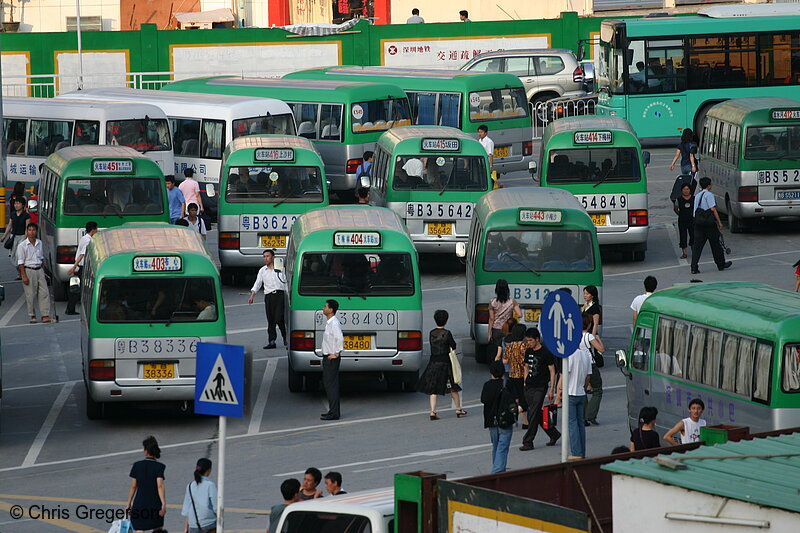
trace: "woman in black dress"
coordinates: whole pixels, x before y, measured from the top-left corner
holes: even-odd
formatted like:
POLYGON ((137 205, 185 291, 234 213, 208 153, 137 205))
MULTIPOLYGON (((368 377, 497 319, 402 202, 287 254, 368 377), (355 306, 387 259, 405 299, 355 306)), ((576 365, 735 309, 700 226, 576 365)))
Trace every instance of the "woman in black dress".
POLYGON ((138 533, 142 533, 146 530, 152 530, 156 533, 163 530, 164 516, 166 512, 166 503, 164 477, 165 465, 157 460, 160 456, 160 449, 154 436, 149 436, 143 442, 145 459, 133 463, 130 473, 132 480, 129 494, 127 507, 133 528, 138 533))
POLYGON ((657 448, 661 446, 659 435, 654 429, 656 419, 658 411, 655 407, 646 406, 641 409, 639 415, 639 423, 640 427, 632 432, 629 447, 630 451, 635 451, 653 448, 657 448))
MULTIPOLYGON (((602 358, 602 354, 597 353, 593 353, 590 380, 590 384, 592 389, 591 396, 587 404, 585 411, 585 425, 587 426, 591 423, 598 424, 597 418, 603 393, 603 386, 601 372, 595 363, 595 355, 602 358)), ((589 285, 584 288, 583 292, 585 303, 581 315, 590 317, 590 325, 587 331, 599 339, 599 330, 602 323, 602 307, 599 300, 599 292, 596 286, 589 285)), ((596 348, 590 346, 594 352, 598 352, 596 348)))
POLYGON ((459 393, 462 389, 454 380, 449 354, 450 350, 456 348, 456 344, 451 332, 444 327, 448 321, 449 315, 446 310, 437 310, 434 314, 434 320, 437 327, 430 332, 430 345, 431 353, 430 360, 420 380, 418 387, 419 391, 429 395, 430 405, 430 420, 439 420, 436 410, 437 395, 445 395, 449 387, 456 407, 456 416, 459 418, 466 415, 467 411, 462 409, 459 393))
POLYGON ((692 193, 692 189, 689 183, 681 185, 680 194, 675 200, 673 208, 678 217, 679 246, 682 251, 681 258, 687 258, 686 247, 692 248, 693 242, 693 218, 694 196, 692 193))

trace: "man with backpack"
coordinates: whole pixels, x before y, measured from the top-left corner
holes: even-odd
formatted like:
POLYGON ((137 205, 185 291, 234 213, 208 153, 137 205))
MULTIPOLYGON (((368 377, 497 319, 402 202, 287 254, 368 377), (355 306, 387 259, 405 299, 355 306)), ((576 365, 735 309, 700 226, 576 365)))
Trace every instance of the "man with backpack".
POLYGON ((504 385, 503 379, 505 371, 502 361, 496 360, 491 363, 490 368, 491 379, 484 383, 481 395, 481 402, 483 403, 484 427, 489 429, 492 446, 492 468, 491 473, 498 473, 506 471, 507 460, 514 426, 520 409, 511 393, 504 385))

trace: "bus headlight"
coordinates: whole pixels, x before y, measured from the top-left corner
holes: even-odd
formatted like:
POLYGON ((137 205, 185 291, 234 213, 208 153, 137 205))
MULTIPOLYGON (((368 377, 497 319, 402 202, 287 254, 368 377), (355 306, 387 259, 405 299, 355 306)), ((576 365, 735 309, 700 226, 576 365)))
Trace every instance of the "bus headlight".
POLYGON ((290 349, 298 351, 315 351, 315 335, 314 331, 292 331, 290 339, 290 349))
POLYGON ((422 350, 422 335, 420 331, 399 331, 397 335, 397 347, 398 351, 417 351, 422 350))

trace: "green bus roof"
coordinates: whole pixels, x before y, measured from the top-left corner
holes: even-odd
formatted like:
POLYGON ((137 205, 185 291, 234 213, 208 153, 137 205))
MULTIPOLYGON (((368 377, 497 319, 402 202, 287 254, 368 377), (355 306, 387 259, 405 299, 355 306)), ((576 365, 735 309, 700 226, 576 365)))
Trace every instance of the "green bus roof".
MULTIPOLYGON (((576 116, 563 118, 550 122, 543 132, 542 139, 542 146, 546 147, 548 141, 552 138, 564 133, 571 134, 577 131, 592 131, 607 130, 616 133, 622 133, 627 142, 637 146, 641 146, 635 131, 627 120, 617 117, 589 116, 576 116)), ((587 143, 586 147, 593 146, 587 143)))
POLYGON ((63 148, 51 154, 43 164, 60 176, 70 173, 86 177, 96 174, 101 174, 106 178, 127 178, 133 174, 144 175, 150 175, 163 178, 163 173, 155 162, 130 147, 111 145, 82 145, 63 148), (92 161, 96 159, 108 160, 113 159, 119 159, 132 160, 134 167, 133 172, 121 174, 111 173, 98 173, 92 172, 92 161))
POLYGON ((671 36, 680 37, 692 35, 704 35, 715 36, 720 34, 729 33, 790 30, 795 31, 800 25, 800 16, 745 17, 723 18, 713 18, 697 15, 690 16, 645 18, 633 19, 609 20, 602 21, 602 25, 624 23, 626 27, 626 34, 628 38, 656 36, 671 36))
POLYGON ((456 152, 441 151, 442 155, 457 153, 464 155, 485 155, 486 151, 477 139, 459 129, 443 126, 406 126, 393 128, 383 133, 377 143, 391 153, 401 144, 405 144, 404 149, 412 151, 408 153, 440 153, 435 151, 421 151, 421 139, 457 139, 461 141, 461 148, 456 152))
POLYGON ((712 107, 708 112, 707 116, 735 124, 742 124, 747 120, 751 120, 761 125, 780 122, 800 122, 798 119, 776 121, 771 119, 770 110, 775 109, 788 109, 800 110, 800 102, 786 98, 772 97, 753 97, 751 98, 740 98, 728 100, 712 107))
POLYGON ((559 227, 567 227, 587 229, 595 229, 589 216, 572 193, 562 189, 545 187, 515 187, 494 190, 487 193, 477 202, 475 209, 475 215, 483 224, 484 230, 495 229, 494 226, 512 228, 527 226, 518 223, 520 209, 561 209, 564 217, 559 227), (493 220, 491 228, 486 224, 489 219, 493 220))
POLYGON ((420 90, 438 92, 465 92, 487 90, 501 88, 523 88, 521 80, 517 76, 507 73, 485 73, 454 70, 398 68, 375 66, 332 66, 298 71, 284 75, 283 79, 334 80, 345 80, 362 79, 366 81, 390 83, 400 86, 405 90, 420 90))
POLYGON ((199 232, 180 226, 156 222, 149 223, 127 223, 117 227, 100 231, 93 238, 87 253, 92 257, 92 262, 96 265, 95 275, 99 275, 105 263, 109 263, 110 268, 115 269, 114 274, 123 274, 130 271, 132 257, 146 255, 189 254, 207 259, 209 267, 217 268, 199 232), (119 270, 125 267, 125 271, 119 270))
POLYGON ((288 101, 301 101, 327 103, 344 103, 364 101, 365 98, 371 99, 406 98, 405 93, 397 85, 361 82, 330 80, 325 81, 313 80, 297 80, 262 78, 212 77, 205 77, 178 81, 167 84, 161 90, 205 93, 228 94, 277 98, 288 101))
POLYGON ((291 237, 299 249, 311 248, 320 251, 333 249, 333 233, 339 231, 380 231, 382 235, 380 247, 358 247, 367 253, 370 249, 400 251, 404 248, 409 251, 415 250, 413 244, 401 219, 391 209, 367 206, 349 206, 339 205, 312 210, 299 217, 292 226, 291 237))
MULTIPOLYGON (((230 142, 223 153, 222 165, 226 164, 231 156, 238 152, 248 151, 250 157, 233 157, 237 161, 242 160, 242 164, 253 164, 254 149, 263 148, 287 148, 295 150, 295 158, 293 162, 300 165, 316 165, 324 168, 320 155, 311 141, 303 137, 284 135, 269 135, 264 134, 239 137, 230 142)), ((241 164, 235 162, 233 164, 241 164)))
POLYGON ((640 312, 662 313, 670 316, 766 339, 792 335, 794 340, 800 340, 800 294, 776 288, 763 283, 737 282, 721 282, 677 285, 671 288, 658 291, 646 299, 640 312))

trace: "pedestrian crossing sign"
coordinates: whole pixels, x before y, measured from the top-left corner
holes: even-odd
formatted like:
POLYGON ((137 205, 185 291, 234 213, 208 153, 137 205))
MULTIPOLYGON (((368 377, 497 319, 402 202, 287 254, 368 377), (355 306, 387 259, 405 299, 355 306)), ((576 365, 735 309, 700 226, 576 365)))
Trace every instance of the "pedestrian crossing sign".
POLYGON ((194 412, 200 414, 239 417, 243 417, 244 381, 244 348, 240 346, 199 342, 197 346, 195 396, 194 412))

